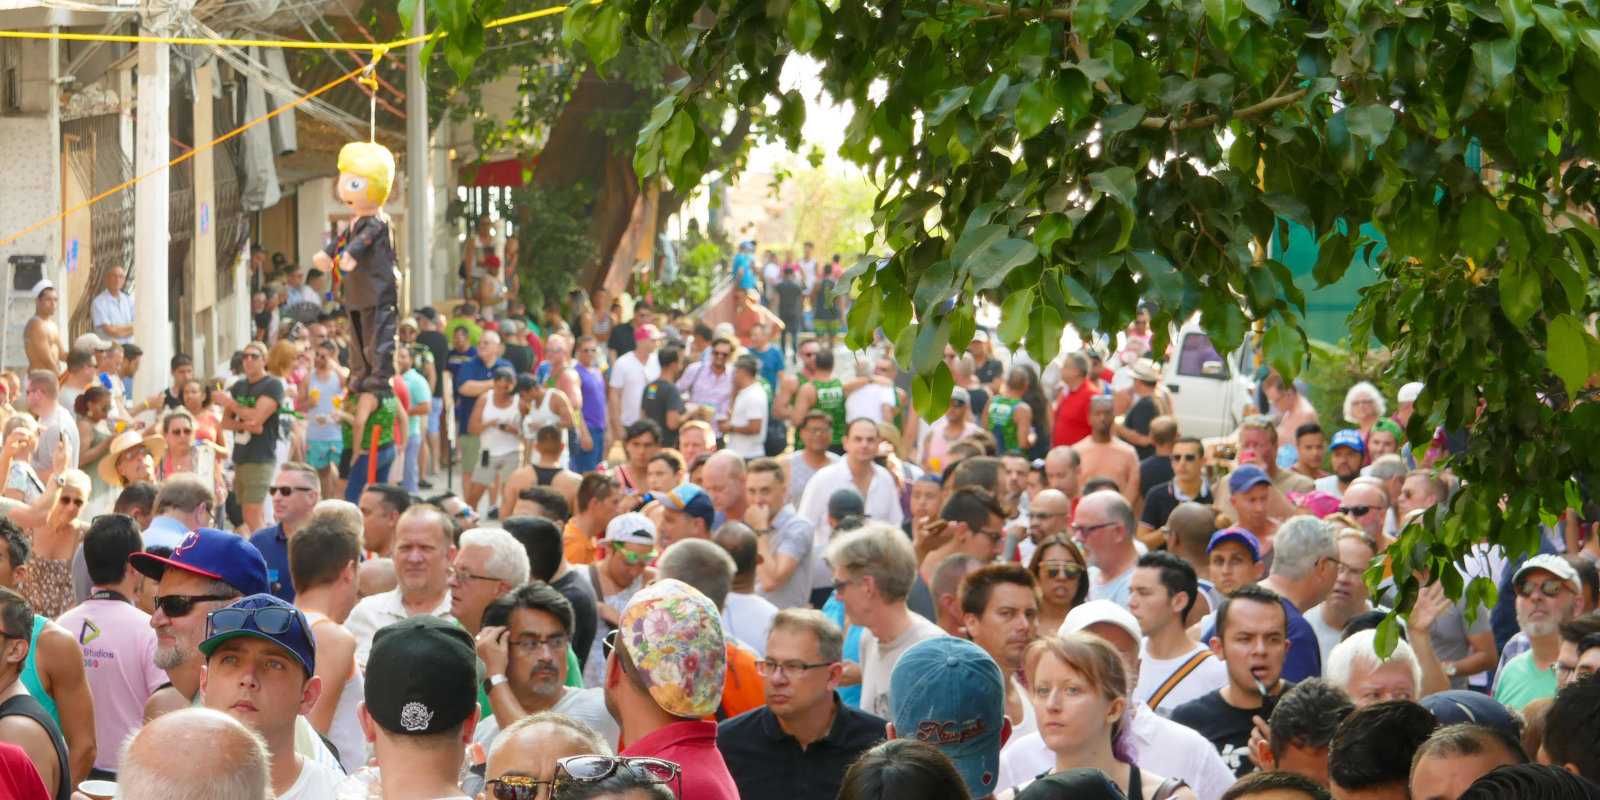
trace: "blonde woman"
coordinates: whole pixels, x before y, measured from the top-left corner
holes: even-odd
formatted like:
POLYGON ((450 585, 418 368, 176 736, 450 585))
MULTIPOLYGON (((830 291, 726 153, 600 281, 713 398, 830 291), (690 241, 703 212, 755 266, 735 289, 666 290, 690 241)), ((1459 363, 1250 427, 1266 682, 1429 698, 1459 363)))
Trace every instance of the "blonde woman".
MULTIPOLYGON (((1052 774, 1080 768, 1095 769, 1105 774, 1131 800, 1195 800, 1195 793, 1181 782, 1138 768, 1130 730, 1132 711, 1127 689, 1130 684, 1120 657, 1102 638, 1080 631, 1066 636, 1046 636, 1030 644, 1024 656, 1024 671, 1042 739, 1057 758, 1052 774)), ((1028 785, 1024 784, 1000 796, 1011 800, 1028 785)))
POLYGON ((89 496, 91 485, 88 475, 80 470, 68 468, 55 480, 50 492, 51 502, 43 523, 28 529, 32 548, 28 560, 13 570, 18 591, 27 599, 37 614, 52 618, 60 615, 76 604, 72 583, 71 562, 88 524, 80 515, 89 496))

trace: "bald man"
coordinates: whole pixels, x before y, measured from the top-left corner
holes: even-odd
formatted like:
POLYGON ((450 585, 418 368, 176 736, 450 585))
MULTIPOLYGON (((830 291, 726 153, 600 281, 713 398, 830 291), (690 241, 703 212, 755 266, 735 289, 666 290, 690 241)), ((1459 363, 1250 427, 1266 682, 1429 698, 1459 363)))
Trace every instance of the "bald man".
POLYGON ((1113 401, 1110 397, 1098 396, 1090 400, 1089 413, 1090 436, 1071 446, 1080 459, 1079 479, 1085 482, 1101 477, 1113 480, 1130 507, 1136 506, 1140 499, 1138 452, 1130 445, 1112 436, 1114 418, 1113 401))
POLYGON ((1028 513, 1028 526, 1027 535, 1018 541, 1016 548, 1017 561, 1025 565, 1029 563, 1034 551, 1039 544, 1055 536, 1068 536, 1072 515, 1072 502, 1067 495, 1053 488, 1046 488, 1037 493, 1032 500, 1028 513))
POLYGON ((1166 548, 1194 567, 1201 592, 1184 623, 1193 626, 1220 603, 1221 598, 1209 576, 1209 558, 1207 550, 1211 537, 1216 531, 1216 511, 1209 505, 1188 500, 1178 505, 1169 516, 1165 528, 1166 548))
POLYGON ((267 800, 270 796, 270 759, 264 739, 223 712, 200 708, 189 708, 168 713, 145 724, 124 748, 117 777, 118 796, 124 800, 166 800, 173 797, 208 797, 214 800, 267 800), (205 753, 203 758, 173 758, 181 753, 205 753))

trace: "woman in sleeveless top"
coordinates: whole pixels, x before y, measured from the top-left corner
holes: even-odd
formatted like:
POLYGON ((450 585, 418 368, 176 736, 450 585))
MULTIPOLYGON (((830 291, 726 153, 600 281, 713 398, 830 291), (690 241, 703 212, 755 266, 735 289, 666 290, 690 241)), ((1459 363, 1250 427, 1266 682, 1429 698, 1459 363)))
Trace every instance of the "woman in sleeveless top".
POLYGON ((17 588, 38 614, 54 618, 77 603, 72 584, 71 561, 87 525, 78 518, 90 491, 90 479, 81 470, 65 470, 61 483, 52 488, 53 499, 44 524, 28 530, 32 548, 29 559, 14 570, 17 588))
POLYGON ((204 441, 217 442, 221 441, 219 418, 212 409, 210 391, 201 381, 192 379, 184 384, 182 391, 184 409, 190 412, 196 423, 196 438, 204 441))
MULTIPOLYGON (((1048 775, 1078 768, 1095 769, 1105 774, 1131 800, 1195 800, 1195 793, 1181 782, 1139 768, 1131 728, 1134 711, 1127 690, 1129 680, 1119 654, 1107 643, 1094 635, 1080 632, 1064 636, 1047 635, 1031 643, 1022 658, 1027 689, 1037 717, 1041 737, 1056 757, 1055 767, 1048 775)), ((1013 800, 1027 788, 1027 784, 1002 794, 1002 800, 1013 800)))
MULTIPOLYGON (((84 445, 80 452, 80 469, 86 465, 93 465, 108 452, 114 433, 108 420, 111 403, 110 393, 102 386, 95 384, 87 388, 73 403, 80 440, 84 445)), ((91 470, 91 485, 88 518, 110 510, 114 503, 116 491, 91 470)))

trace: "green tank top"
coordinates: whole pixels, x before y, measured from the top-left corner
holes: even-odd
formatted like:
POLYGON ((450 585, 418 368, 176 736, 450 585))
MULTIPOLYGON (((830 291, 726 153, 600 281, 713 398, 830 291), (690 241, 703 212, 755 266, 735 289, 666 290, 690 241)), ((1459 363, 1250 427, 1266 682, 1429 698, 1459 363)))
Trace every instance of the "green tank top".
POLYGON ((30 649, 19 678, 27 690, 45 709, 59 727, 61 722, 56 701, 45 692, 36 667, 35 655, 38 651, 38 639, 40 632, 50 621, 47 617, 36 614, 30 639, 30 649))
POLYGON ((1014 416, 1014 411, 1021 403, 1021 399, 1000 395, 992 399, 987 409, 990 430, 997 438, 1002 453, 1013 453, 1020 452, 1020 441, 1014 416))
POLYGON ((845 393, 841 381, 834 379, 822 381, 814 381, 817 398, 815 408, 828 414, 833 419, 832 444, 837 447, 842 444, 846 423, 845 393))

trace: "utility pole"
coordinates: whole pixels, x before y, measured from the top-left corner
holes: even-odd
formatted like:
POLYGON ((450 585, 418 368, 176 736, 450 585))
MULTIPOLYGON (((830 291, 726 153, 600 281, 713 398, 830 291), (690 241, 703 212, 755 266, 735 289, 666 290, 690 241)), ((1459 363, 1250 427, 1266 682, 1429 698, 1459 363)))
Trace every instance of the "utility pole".
MULTIPOLYGON (((406 52, 407 83, 406 94, 407 142, 406 159, 407 197, 407 235, 411 308, 418 308, 431 303, 433 291, 431 224, 432 220, 428 106, 424 65, 421 59, 422 43, 408 45, 406 52)), ((426 33, 424 0, 418 0, 413 18, 411 35, 420 37, 426 33)))
MULTIPOLYGON (((135 175, 149 175, 136 185, 134 247, 135 339, 144 352, 144 362, 149 368, 139 370, 135 380, 135 396, 147 397, 164 388, 167 367, 173 354, 174 328, 169 313, 169 170, 158 168, 170 161, 169 125, 171 69, 169 44, 145 41, 138 44, 135 175)), ((170 28, 171 19, 164 15, 179 12, 150 0, 145 0, 141 12, 141 34, 159 35, 170 28)), ((89 287, 92 294, 99 287, 89 287)))

